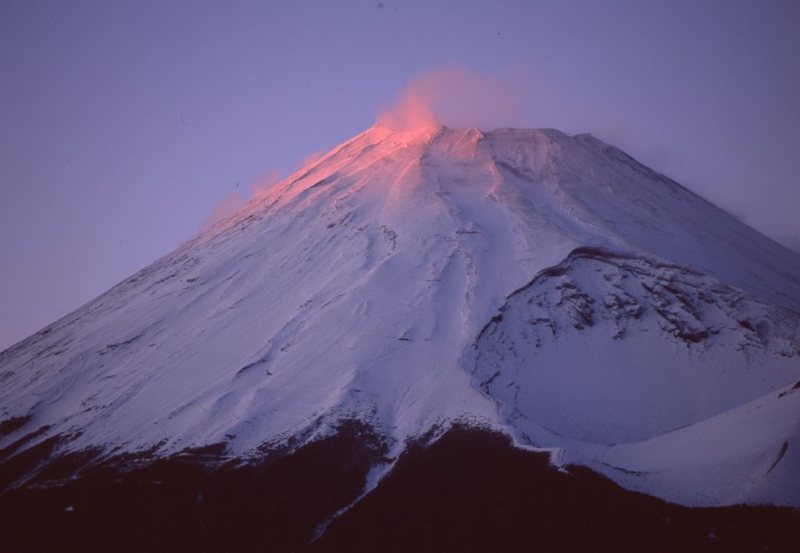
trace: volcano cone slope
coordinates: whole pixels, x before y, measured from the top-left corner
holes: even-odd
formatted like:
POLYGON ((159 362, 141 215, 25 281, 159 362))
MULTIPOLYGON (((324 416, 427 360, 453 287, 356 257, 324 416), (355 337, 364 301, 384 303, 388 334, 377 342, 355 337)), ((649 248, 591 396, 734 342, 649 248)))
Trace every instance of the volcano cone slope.
POLYGON ((0 354, 0 444, 6 489, 25 488, 64 455, 89 455, 89 464, 124 458, 167 459, 211 450, 214 462, 249 463, 331 437, 345 420, 367 425, 385 446, 361 478, 366 492, 379 485, 412 441, 466 421, 506 434, 519 446, 548 452, 556 464, 584 464, 627 487, 688 505, 724 505, 752 501, 800 506, 798 445, 800 358, 800 258, 684 188, 589 135, 569 136, 555 130, 502 129, 490 132, 434 126, 401 133, 378 125, 360 134, 251 200, 243 209, 69 315, 0 354))

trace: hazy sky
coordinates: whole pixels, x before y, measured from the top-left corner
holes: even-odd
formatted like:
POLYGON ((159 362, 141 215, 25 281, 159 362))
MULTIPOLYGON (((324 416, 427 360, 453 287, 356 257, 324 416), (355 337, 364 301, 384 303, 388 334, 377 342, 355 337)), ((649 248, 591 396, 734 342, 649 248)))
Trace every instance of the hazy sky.
MULTIPOLYGON (((0 10, 0 350, 77 307, 193 236, 216 205, 232 194, 295 168, 308 154, 332 147, 369 126, 407 83, 455 72, 487 99, 504 104, 502 109, 489 109, 467 96, 463 123, 485 126, 555 127, 568 132, 591 132, 702 194, 774 238, 800 251, 800 2, 782 1, 435 1, 159 1, 2 0, 0 10)), ((445 93, 465 87, 444 83, 445 93)))

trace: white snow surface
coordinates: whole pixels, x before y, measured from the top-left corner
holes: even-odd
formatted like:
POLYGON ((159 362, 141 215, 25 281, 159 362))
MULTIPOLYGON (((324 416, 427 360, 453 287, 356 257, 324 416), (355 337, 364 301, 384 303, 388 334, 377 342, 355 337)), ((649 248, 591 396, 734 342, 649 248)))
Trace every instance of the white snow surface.
POLYGON ((224 441, 231 456, 250 456, 289 437, 312 439, 346 417, 368 421, 398 446, 441 423, 467 417, 509 432, 522 447, 558 448, 561 457, 599 469, 626 486, 692 505, 753 501, 800 504, 797 454, 800 413, 792 386, 800 377, 800 258, 684 188, 589 135, 569 136, 554 130, 503 129, 490 132, 434 126, 401 134, 375 125, 249 202, 242 210, 69 315, 0 354, 0 418, 32 416, 26 426, 0 439, 0 448, 43 425, 51 426, 29 446, 55 435, 71 437, 61 445, 62 453, 92 447, 118 452, 151 449, 161 456, 224 441), (711 473, 726 481, 707 485, 711 473))

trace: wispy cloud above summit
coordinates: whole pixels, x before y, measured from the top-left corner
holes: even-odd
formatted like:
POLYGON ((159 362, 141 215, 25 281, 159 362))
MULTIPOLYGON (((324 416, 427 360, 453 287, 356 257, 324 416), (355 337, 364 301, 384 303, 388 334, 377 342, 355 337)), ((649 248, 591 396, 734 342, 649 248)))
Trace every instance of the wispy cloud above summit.
POLYGON ((463 68, 450 67, 430 71, 414 79, 400 91, 395 104, 384 109, 379 114, 377 123, 401 132, 436 124, 441 124, 452 127, 474 127, 489 129, 511 124, 517 115, 519 103, 509 83, 500 77, 483 75, 463 68))

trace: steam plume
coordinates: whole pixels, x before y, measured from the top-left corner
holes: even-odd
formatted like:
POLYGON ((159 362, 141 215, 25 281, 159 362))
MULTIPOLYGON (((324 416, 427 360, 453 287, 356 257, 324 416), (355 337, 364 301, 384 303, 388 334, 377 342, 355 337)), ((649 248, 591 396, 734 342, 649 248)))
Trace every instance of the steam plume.
POLYGON ((453 127, 476 127, 488 129, 513 122, 517 111, 517 102, 508 85, 500 78, 481 75, 461 68, 446 68, 432 71, 418 77, 401 90, 396 103, 379 114, 378 124, 400 131, 406 131, 437 124, 441 124, 453 127))

